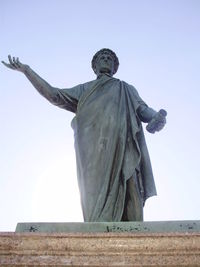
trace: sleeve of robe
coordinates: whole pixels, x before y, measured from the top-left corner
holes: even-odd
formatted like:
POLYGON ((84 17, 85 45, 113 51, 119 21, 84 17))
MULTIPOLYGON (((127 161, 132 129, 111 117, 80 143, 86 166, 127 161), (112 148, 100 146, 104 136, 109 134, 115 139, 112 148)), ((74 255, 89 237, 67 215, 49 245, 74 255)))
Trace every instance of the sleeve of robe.
POLYGON ((49 101, 53 104, 63 109, 65 109, 74 113, 76 113, 77 109, 78 102, 83 92, 84 87, 82 84, 68 89, 56 89, 55 92, 52 97, 48 98, 49 101))
POLYGON ((142 99, 139 95, 136 89, 132 86, 133 91, 134 93, 134 97, 137 103, 136 108, 137 106, 137 114, 139 118, 142 122, 148 123, 153 118, 157 112, 153 109, 148 106, 142 99))

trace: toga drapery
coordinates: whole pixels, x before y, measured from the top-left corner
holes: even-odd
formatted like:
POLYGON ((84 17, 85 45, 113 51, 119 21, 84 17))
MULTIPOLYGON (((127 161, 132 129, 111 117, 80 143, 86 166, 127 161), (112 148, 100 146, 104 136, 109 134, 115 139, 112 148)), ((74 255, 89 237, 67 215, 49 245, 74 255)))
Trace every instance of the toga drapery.
POLYGON ((72 127, 74 131, 78 182, 80 191, 82 208, 85 221, 120 221, 123 213, 128 180, 132 177, 137 180, 138 189, 144 202, 150 196, 156 195, 156 191, 149 156, 146 145, 139 112, 139 107, 143 106, 148 107, 139 96, 135 88, 127 83, 107 75, 103 75, 96 80, 79 85, 69 89, 58 89, 56 95, 49 101, 58 106, 77 114, 72 121, 72 127))

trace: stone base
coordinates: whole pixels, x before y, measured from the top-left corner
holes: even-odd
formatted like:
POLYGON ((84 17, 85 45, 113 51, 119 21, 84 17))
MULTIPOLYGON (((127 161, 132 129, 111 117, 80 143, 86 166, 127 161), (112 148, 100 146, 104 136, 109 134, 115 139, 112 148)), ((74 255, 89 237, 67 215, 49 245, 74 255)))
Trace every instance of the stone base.
POLYGON ((81 223, 77 222, 73 223, 18 223, 16 228, 16 232, 45 232, 52 233, 56 232, 57 233, 61 232, 70 233, 78 232, 82 233, 87 232, 105 232, 103 233, 112 232, 121 232, 144 233, 165 232, 163 233, 176 232, 200 232, 200 221, 195 221, 190 220, 186 221, 165 221, 143 222, 89 222, 81 223))
POLYGON ((188 233, 189 232, 159 233, 112 233, 107 233, 0 233, 0 266, 91 266, 95 267, 100 266, 164 266, 200 266, 200 233, 196 232, 188 233))

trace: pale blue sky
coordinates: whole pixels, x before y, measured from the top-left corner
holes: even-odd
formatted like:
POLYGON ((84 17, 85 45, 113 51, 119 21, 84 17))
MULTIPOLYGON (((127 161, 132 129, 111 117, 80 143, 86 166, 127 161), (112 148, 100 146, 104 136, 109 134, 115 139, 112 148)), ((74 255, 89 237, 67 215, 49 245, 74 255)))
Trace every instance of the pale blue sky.
MULTIPOLYGON (((158 0, 90 1, 50 0, 19 1, 4 0, 0 1, 0 33, 1 39, 0 60, 7 60, 7 55, 18 56, 22 62, 28 64, 49 83, 60 88, 67 88, 96 78, 89 64, 94 53, 105 46, 115 51, 121 63, 116 77, 121 79, 135 86, 142 97, 151 107, 157 110, 164 107, 168 112, 168 123, 163 131, 154 135, 145 132, 157 187, 158 196, 148 200, 145 207, 145 220, 194 220, 200 218, 200 202, 199 198, 200 178, 199 170, 200 130, 199 122, 200 108, 200 52, 200 0, 158 0)), ((34 221, 81 221, 82 217, 76 180, 76 170, 73 143, 73 133, 70 124, 74 114, 53 106, 41 97, 21 73, 12 71, 0 64, 0 96, 1 100, 0 113, 1 130, 0 135, 0 231, 14 231, 17 222, 34 221)))

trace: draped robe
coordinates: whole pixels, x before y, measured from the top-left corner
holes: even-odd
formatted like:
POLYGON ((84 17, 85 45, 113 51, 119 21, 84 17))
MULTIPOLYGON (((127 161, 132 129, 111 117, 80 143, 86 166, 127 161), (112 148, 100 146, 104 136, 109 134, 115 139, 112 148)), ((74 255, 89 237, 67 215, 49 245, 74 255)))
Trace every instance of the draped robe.
POLYGON ((70 89, 57 89, 57 93, 50 101, 61 108, 74 112, 76 115, 72 121, 72 127, 74 131, 76 157, 77 165, 77 173, 83 213, 85 221, 120 221, 124 210, 125 197, 127 188, 127 181, 132 177, 137 180, 137 184, 143 203, 150 196, 157 195, 148 152, 141 123, 140 115, 138 111, 140 106, 148 107, 140 97, 135 88, 125 82, 109 76, 104 75, 99 79, 76 86, 70 89))

